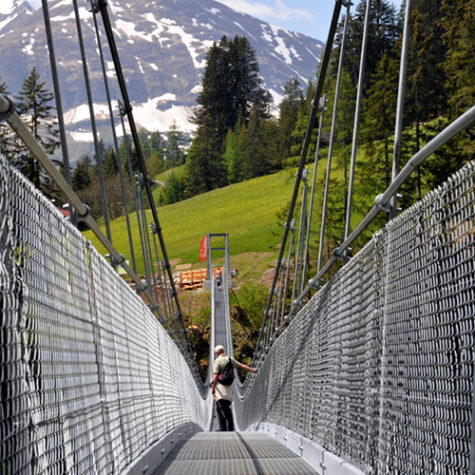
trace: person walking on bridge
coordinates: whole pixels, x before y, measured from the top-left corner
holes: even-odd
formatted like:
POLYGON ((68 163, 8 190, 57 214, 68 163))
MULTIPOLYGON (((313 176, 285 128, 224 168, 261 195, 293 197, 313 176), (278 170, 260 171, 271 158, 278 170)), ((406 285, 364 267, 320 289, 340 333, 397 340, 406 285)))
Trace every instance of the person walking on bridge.
POLYGON ((213 379, 211 385, 211 391, 213 396, 216 401, 216 406, 219 423, 219 431, 233 431, 234 427, 233 416, 231 408, 233 397, 232 383, 234 379, 234 368, 240 368, 257 374, 257 370, 237 361, 233 358, 225 354, 225 348, 221 345, 217 345, 214 350, 215 354, 215 360, 213 366, 213 379))

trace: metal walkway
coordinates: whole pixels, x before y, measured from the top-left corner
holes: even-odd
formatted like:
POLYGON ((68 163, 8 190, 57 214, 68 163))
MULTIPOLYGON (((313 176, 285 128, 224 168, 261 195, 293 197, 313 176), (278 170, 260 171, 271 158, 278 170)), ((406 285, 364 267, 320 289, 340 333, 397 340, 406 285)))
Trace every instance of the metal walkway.
POLYGON ((153 474, 158 475, 183 475, 201 474, 213 475, 313 475, 318 473, 308 465, 305 461, 279 442, 264 434, 231 432, 200 432, 188 440, 179 442, 158 470, 153 474))

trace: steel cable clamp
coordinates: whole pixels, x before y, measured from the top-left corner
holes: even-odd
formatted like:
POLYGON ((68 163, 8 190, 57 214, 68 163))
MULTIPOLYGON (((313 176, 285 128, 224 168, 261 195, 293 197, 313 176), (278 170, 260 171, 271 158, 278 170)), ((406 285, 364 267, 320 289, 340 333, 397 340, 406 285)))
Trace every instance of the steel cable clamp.
POLYGON ((0 122, 6 121, 15 111, 15 105, 14 103, 8 96, 4 95, 0 95, 8 104, 8 109, 4 111, 0 111, 0 122))

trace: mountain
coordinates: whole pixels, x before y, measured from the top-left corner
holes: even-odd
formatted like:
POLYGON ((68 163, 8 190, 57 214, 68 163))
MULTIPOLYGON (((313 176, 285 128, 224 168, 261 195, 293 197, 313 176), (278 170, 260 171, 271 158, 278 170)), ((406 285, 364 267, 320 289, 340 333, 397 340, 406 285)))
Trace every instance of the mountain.
MULTIPOLYGON (((256 52, 262 77, 276 104, 280 102, 284 84, 295 75, 304 83, 315 76, 323 43, 310 37, 273 26, 246 14, 240 13, 218 2, 211 0, 138 0, 128 3, 124 0, 108 0, 108 8, 137 124, 151 130, 167 131, 175 120, 180 129, 189 132, 194 129, 188 118, 199 91, 208 48, 223 36, 246 36, 256 52)), ((35 66, 43 79, 48 81, 51 90, 48 53, 42 11, 33 9, 26 1, 15 0, 11 13, 0 15, 0 45, 2 52, 0 67, 0 79, 6 83, 11 94, 16 94, 32 67, 35 66)), ((75 19, 71 0, 50 1, 50 15, 68 133, 71 139, 77 141, 92 141, 88 113, 75 19)), ((97 52, 93 20, 88 1, 78 0, 96 117, 106 141, 109 137, 106 128, 108 114, 100 62, 97 52)), ((103 47, 106 58, 106 68, 113 99, 120 97, 104 34, 101 29, 103 47)), ((99 14, 98 22, 100 29, 103 23, 99 14)))

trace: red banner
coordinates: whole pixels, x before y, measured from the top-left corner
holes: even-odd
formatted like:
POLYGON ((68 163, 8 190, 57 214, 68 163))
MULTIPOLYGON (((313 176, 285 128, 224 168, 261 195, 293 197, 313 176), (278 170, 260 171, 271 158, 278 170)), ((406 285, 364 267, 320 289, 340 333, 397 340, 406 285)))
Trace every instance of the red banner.
POLYGON ((206 236, 204 236, 201 241, 200 248, 199 257, 199 261, 201 261, 206 260, 207 256, 208 242, 208 237, 206 236))

